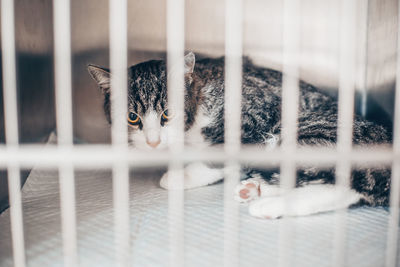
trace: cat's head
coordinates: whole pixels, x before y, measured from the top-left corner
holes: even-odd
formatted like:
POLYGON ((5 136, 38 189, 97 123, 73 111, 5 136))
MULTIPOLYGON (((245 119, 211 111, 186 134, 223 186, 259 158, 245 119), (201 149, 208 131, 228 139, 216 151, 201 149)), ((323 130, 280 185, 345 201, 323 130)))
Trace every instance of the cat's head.
MULTIPOLYGON (((167 83, 167 79, 166 62, 162 60, 151 60, 130 67, 128 71, 128 112, 126 116, 127 125, 129 125, 129 143, 139 148, 146 149, 162 149, 167 147, 168 143, 168 138, 173 138, 168 128, 177 119, 174 115, 172 111, 168 110, 167 83)), ((195 55, 191 52, 185 56, 185 127, 187 128, 197 110, 196 103, 198 96, 191 91, 193 81, 192 76, 194 70, 195 60, 195 55)), ((88 65, 88 69, 90 74, 100 87, 104 97, 104 109, 107 119, 111 124, 111 107, 110 98, 112 94, 110 87, 110 71, 105 68, 92 65, 88 65)))

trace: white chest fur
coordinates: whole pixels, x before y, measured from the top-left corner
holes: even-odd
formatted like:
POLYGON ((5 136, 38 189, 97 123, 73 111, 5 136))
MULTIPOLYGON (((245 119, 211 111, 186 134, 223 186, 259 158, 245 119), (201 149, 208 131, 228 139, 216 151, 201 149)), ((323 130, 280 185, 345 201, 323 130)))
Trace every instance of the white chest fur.
POLYGON ((205 148, 210 146, 210 143, 205 140, 201 132, 201 129, 206 126, 210 124, 211 120, 208 116, 207 117, 201 109, 200 109, 197 115, 196 116, 195 121, 191 128, 185 133, 185 144, 186 146, 200 149, 205 148))

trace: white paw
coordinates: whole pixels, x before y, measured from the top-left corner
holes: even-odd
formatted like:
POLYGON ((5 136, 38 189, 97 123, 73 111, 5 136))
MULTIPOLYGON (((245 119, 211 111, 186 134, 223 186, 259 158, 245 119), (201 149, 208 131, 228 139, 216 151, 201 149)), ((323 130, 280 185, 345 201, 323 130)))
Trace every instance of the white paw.
POLYGON ((219 169, 213 169, 208 167, 202 163, 193 163, 188 165, 185 169, 183 173, 179 172, 169 171, 163 175, 160 181, 160 186, 165 189, 172 190, 176 190, 189 189, 208 185, 220 180, 223 178, 223 171, 219 169))
POLYGON ((163 174, 161 178, 159 183, 161 188, 168 189, 169 182, 168 179, 168 172, 167 172, 163 174))
POLYGON ((251 203, 249 207, 249 214, 255 217, 269 219, 276 219, 281 217, 284 216, 285 208, 285 199, 282 197, 266 197, 268 198, 263 198, 255 201, 251 203))
POLYGON ((165 172, 167 173, 164 173, 160 181, 160 187, 161 187, 168 190, 181 190, 185 189, 185 181, 184 177, 180 179, 179 180, 179 175, 175 175, 170 172, 165 172))
POLYGON ((242 203, 251 201, 255 199, 258 199, 260 195, 260 182, 255 179, 250 179, 242 181, 236 186, 236 187, 234 191, 234 199, 242 203))

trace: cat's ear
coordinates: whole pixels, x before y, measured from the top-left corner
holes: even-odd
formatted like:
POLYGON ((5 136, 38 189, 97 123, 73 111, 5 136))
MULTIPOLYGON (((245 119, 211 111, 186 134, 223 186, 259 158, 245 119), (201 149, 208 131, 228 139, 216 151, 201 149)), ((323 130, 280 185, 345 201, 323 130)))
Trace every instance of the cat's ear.
POLYGON ((107 92, 109 90, 110 86, 110 72, 108 69, 90 64, 88 66, 88 70, 91 76, 98 84, 103 90, 103 91, 107 92))
POLYGON ((184 58, 185 66, 184 68, 185 74, 192 74, 194 70, 195 62, 195 56, 193 52, 189 52, 184 58))

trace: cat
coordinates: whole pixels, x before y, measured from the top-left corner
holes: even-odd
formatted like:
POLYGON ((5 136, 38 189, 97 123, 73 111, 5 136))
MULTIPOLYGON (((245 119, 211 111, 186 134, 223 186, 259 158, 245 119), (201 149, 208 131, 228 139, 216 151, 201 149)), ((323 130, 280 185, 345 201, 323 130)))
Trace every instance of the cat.
MULTIPOLYGON (((324 170, 313 167, 304 167, 297 171, 296 188, 284 193, 279 186, 279 174, 270 171, 251 168, 242 168, 243 179, 234 191, 235 199, 241 202, 249 202, 249 212, 252 216, 271 219, 286 216, 306 215, 364 204, 375 206, 380 205, 387 205, 390 188, 390 169, 385 167, 369 168, 355 168, 352 172, 350 188, 341 188, 334 186, 335 178, 334 168, 324 170), (285 195, 291 201, 290 205, 285 209, 285 195)), ((184 57, 185 87, 185 104, 184 113, 185 145, 203 149, 224 143, 224 57, 196 60, 194 53, 190 52, 184 57)), ((174 123, 173 112, 167 110, 167 81, 166 62, 162 60, 151 60, 130 67, 128 71, 128 105, 129 143, 139 149, 166 149, 168 140, 168 126, 174 123)), ((256 144, 268 147, 280 146, 282 72, 254 65, 249 58, 243 57, 242 106, 241 129, 241 144, 256 144)), ((334 97, 303 81, 299 81, 300 90, 298 128, 298 145, 326 146, 334 147, 336 142, 337 122, 337 102, 334 97)), ((224 172, 222 168, 211 167, 204 163, 192 163, 185 166, 184 187, 172 181, 173 176, 165 172, 160 181, 160 186, 165 189, 188 189, 212 184, 224 179, 224 172)), ((391 134, 384 127, 364 119, 356 115, 354 119, 353 136, 353 144, 358 145, 391 143, 391 134)), ((90 64, 87 69, 104 94, 104 109, 107 120, 111 123, 110 108, 110 73, 108 69, 90 64)))

